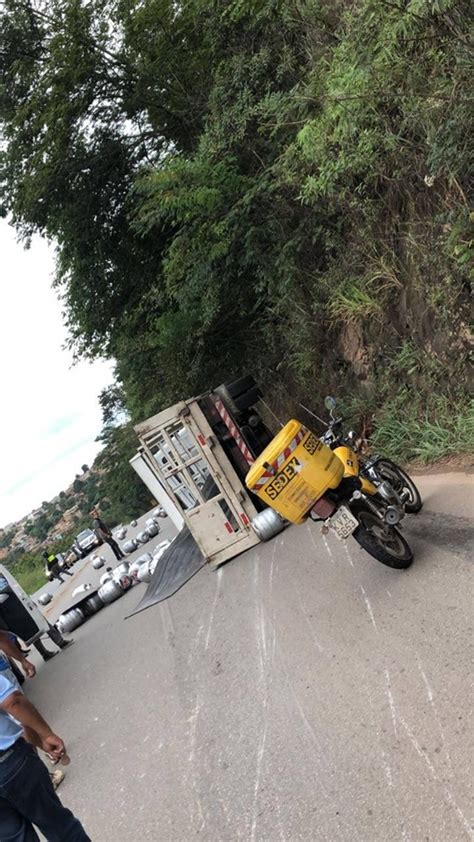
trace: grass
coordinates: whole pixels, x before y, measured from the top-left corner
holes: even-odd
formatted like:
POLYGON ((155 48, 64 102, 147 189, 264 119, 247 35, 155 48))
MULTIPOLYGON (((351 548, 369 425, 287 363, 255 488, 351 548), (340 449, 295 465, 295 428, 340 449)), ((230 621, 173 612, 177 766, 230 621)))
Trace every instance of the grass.
POLYGON ((35 592, 47 583, 42 566, 36 569, 22 570, 20 566, 15 566, 10 569, 12 574, 17 580, 26 593, 30 595, 35 592))
POLYGON ((383 411, 376 417, 371 442, 372 447, 399 461, 419 460, 423 465, 453 454, 474 452, 474 402, 466 402, 457 406, 446 398, 438 398, 431 401, 429 405, 421 405, 416 401, 400 406, 396 400, 385 404, 383 411))
POLYGON ((366 280, 353 279, 347 281, 336 291, 332 300, 328 306, 329 311, 332 318, 346 322, 352 322, 367 318, 380 319, 382 315, 382 308, 379 302, 375 299, 373 290, 369 289, 369 284, 366 280))

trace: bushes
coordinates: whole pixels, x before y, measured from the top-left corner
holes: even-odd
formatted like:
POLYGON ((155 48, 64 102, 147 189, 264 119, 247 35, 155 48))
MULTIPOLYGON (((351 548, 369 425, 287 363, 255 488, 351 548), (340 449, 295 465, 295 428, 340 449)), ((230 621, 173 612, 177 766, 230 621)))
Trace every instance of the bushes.
POLYGON ((36 554, 24 553, 19 549, 9 553, 3 561, 3 564, 10 569, 13 575, 28 594, 33 593, 45 584, 47 581, 44 574, 44 561, 41 557, 41 553, 36 554))
POLYGON ((472 257, 468 192, 470 120, 469 5, 466 0, 418 0, 410 3, 318 0, 243 2, 148 0, 108 6, 50 2, 46 18, 7 0, 2 20, 4 88, 1 110, 5 139, 2 173, 6 207, 25 234, 37 229, 58 241, 60 285, 72 342, 79 354, 113 356, 132 419, 141 419, 174 401, 249 370, 281 404, 283 392, 317 407, 326 391, 335 391, 376 411, 385 406, 384 425, 392 413, 411 417, 410 390, 430 408, 426 423, 433 424, 442 408, 430 403, 433 387, 442 399, 465 406, 469 263, 472 257), (106 35, 113 24, 117 32, 111 56, 106 35))
POLYGON ((371 440, 373 448, 399 461, 416 460, 425 464, 453 454, 472 454, 474 447, 474 403, 470 402, 454 405, 444 397, 434 398, 430 401, 420 400, 414 397, 401 402, 399 398, 387 402, 376 418, 375 428, 371 440))

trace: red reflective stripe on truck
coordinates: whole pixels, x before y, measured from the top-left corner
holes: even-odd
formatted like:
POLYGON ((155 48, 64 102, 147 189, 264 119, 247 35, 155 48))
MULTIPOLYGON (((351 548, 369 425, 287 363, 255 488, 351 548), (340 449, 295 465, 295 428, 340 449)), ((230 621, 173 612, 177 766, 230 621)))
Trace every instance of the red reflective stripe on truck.
POLYGON ((249 518, 248 517, 245 513, 240 513, 240 517, 243 523, 247 526, 250 522, 249 518))
POLYGON ((225 523, 225 526, 228 532, 231 534, 233 533, 233 530, 231 525, 227 520, 225 523))
POLYGON ((264 486, 268 481, 272 477, 277 473, 284 463, 304 438, 308 431, 303 425, 300 430, 286 448, 279 454, 274 462, 264 471, 259 479, 253 484, 252 489, 254 491, 264 486))
POLYGON ((220 416, 236 443, 248 464, 252 466, 254 459, 249 449, 245 443, 238 429, 230 415, 226 409, 222 401, 216 399, 215 406, 220 416))

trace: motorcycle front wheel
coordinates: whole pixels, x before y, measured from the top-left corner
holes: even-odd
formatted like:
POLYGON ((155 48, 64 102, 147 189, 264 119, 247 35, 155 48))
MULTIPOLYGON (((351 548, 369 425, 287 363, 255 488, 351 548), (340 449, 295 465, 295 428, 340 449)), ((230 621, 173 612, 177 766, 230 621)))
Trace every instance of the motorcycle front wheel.
POLYGON ((351 535, 364 550, 377 560, 387 566, 397 569, 403 569, 409 567, 413 560, 412 550, 404 538, 395 527, 386 528, 380 518, 374 512, 361 508, 354 512, 360 524, 351 535))
POLYGON ((409 496, 405 502, 405 510, 409 513, 417 513, 421 510, 423 503, 420 492, 413 481, 405 471, 389 459, 382 458, 377 463, 375 467, 382 479, 389 482, 398 494, 408 490, 409 496))

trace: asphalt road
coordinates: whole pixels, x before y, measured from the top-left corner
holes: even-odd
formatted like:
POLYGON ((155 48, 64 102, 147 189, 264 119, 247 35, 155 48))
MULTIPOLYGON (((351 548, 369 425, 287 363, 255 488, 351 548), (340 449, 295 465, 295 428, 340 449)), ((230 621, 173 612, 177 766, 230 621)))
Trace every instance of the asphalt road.
MULTIPOLYGON (((314 840, 318 842, 396 842, 453 842, 474 837, 469 820, 472 806, 472 697, 470 689, 472 642, 471 518, 473 497, 471 477, 459 473, 416 478, 425 495, 425 510, 406 524, 405 533, 417 555, 409 571, 393 571, 372 560, 352 539, 341 545, 334 536, 323 539, 316 524, 292 528, 215 571, 206 565, 175 597, 129 620, 122 619, 138 601, 145 586, 139 585, 74 632, 76 644, 43 667, 27 687, 28 695, 67 742, 72 761, 59 794, 82 820, 94 842, 183 842, 187 840, 314 840)), ((70 582, 60 587, 49 612, 54 619, 78 583, 99 579, 87 561, 70 582)), ((157 542, 173 528, 167 519, 157 542)))

